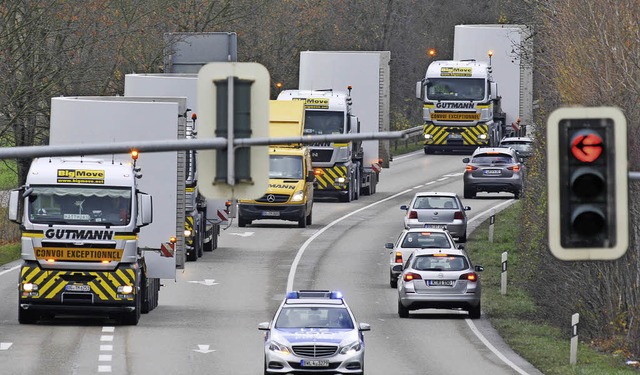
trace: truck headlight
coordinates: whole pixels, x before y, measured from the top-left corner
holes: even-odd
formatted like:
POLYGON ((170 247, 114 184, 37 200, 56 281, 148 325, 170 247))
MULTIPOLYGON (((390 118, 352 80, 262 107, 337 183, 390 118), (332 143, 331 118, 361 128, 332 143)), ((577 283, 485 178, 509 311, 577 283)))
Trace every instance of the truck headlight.
POLYGON ((346 178, 344 177, 340 177, 336 178, 335 182, 339 184, 344 184, 346 182, 346 178))
POLYGON ((429 140, 433 138, 433 135, 431 134, 424 134, 424 136, 425 140, 429 140))
POLYGON ((22 284, 22 290, 26 292, 28 292, 37 291, 38 289, 39 288, 37 284, 31 283, 26 283, 22 284))
POLYGON ((299 202, 303 201, 304 197, 304 191, 297 191, 292 195, 291 200, 291 202, 299 202))
POLYGON ((187 239, 188 238, 192 236, 192 231, 188 229, 185 229, 184 231, 184 235, 187 239))
POLYGON ((481 134, 476 137, 480 140, 486 140, 488 139, 488 135, 486 134, 481 134))
POLYGON ((131 294, 133 291, 133 286, 129 285, 122 285, 117 288, 117 292, 123 294, 131 294))

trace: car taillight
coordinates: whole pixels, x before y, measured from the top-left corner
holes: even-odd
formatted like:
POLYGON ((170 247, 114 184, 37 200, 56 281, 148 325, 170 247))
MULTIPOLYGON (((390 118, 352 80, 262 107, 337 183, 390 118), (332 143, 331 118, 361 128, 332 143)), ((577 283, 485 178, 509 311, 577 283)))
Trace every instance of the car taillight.
POLYGON ((395 263, 402 263, 403 259, 402 258, 402 253, 400 252, 396 252, 395 255, 395 263))
POLYGON ((517 172, 521 169, 520 168, 518 165, 513 166, 507 167, 508 170, 513 170, 511 171, 517 172))
POLYGON ((464 218, 463 213, 460 211, 456 211, 454 214, 454 219, 461 220, 465 219, 464 218))
POLYGON ((473 272, 469 273, 468 273, 461 275, 459 279, 462 280, 466 280, 474 282, 478 280, 478 277, 477 273, 473 272))
POLYGON ((410 272, 408 273, 406 273, 403 277, 404 281, 410 281, 415 280, 422 279, 421 275, 416 273, 410 272))
POLYGON ((465 169, 467 171, 465 172, 470 172, 474 170, 478 169, 478 167, 469 165, 467 165, 465 169))
POLYGON ((411 219, 417 219, 418 217, 417 212, 415 211, 410 211, 409 214, 408 218, 411 219))

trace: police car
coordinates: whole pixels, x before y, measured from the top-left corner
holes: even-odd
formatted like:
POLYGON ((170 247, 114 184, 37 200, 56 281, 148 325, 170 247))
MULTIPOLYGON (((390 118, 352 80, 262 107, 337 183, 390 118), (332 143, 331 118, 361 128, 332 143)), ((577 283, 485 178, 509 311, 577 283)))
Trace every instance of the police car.
POLYGON ((362 331, 370 331, 370 325, 365 323, 357 323, 353 314, 345 302, 341 293, 337 291, 319 290, 301 290, 288 293, 270 322, 259 323, 258 329, 265 332, 264 353, 264 374, 298 373, 364 374, 364 339, 362 331))

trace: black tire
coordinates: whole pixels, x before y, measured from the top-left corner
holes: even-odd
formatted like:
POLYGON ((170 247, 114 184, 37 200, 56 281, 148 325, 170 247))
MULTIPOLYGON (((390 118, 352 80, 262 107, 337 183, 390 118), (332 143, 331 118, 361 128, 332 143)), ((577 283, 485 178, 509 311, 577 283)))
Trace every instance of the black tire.
POLYGON ((465 199, 472 199, 476 197, 476 192, 472 189, 470 189, 464 188, 464 194, 463 194, 465 199))
POLYGON ((138 291, 134 297, 135 303, 135 307, 134 311, 123 313, 121 317, 120 321, 122 325, 137 325, 139 321, 141 313, 141 291, 138 291))
POLYGON ((312 215, 313 211, 311 210, 307 216, 306 219, 306 225, 309 226, 307 225, 312 225, 312 215))
POLYGON ((390 287, 395 289, 396 287, 397 289, 397 281, 398 283, 397 277, 390 273, 390 287))
POLYGON ((34 324, 38 321, 40 317, 39 314, 35 313, 32 311, 26 310, 20 307, 18 307, 18 319, 20 324, 34 324))
POLYGON ((306 228, 306 208, 301 218, 299 219, 298 220, 298 227, 301 228, 306 228))
POLYGON ((431 150, 428 146, 424 146, 424 151, 425 155, 433 154, 433 150, 431 150))
POLYGON ((467 241, 467 235, 466 231, 463 235, 458 238, 458 242, 462 243, 466 243, 467 241))
POLYGON ((514 196, 514 199, 520 199, 521 195, 521 190, 517 190, 513 192, 514 196))
POLYGON ((353 200, 358 200, 360 197, 361 188, 362 184, 362 179, 360 167, 360 163, 358 163, 358 168, 356 172, 356 177, 354 186, 355 186, 354 192, 354 196, 353 200))
POLYGON ((479 319, 481 316, 481 306, 480 302, 477 306, 473 307, 472 307, 468 310, 470 318, 473 319, 479 319))
POLYGON ((405 308, 399 300, 398 303, 398 314, 400 318, 408 318, 409 316, 409 311, 406 307, 405 308))

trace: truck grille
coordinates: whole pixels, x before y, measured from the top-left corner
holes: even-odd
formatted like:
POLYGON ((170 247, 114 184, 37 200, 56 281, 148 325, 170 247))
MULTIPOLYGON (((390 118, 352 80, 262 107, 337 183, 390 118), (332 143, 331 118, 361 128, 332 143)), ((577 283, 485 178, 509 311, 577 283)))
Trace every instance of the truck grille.
POLYGON ((298 356, 305 357, 317 358, 328 357, 333 356, 337 351, 338 347, 334 345, 297 345, 292 347, 293 352, 298 356))
POLYGON ((333 153, 333 149, 317 149, 311 151, 312 162, 330 162, 332 158, 333 153))
POLYGON ((256 200, 256 202, 265 203, 286 203, 289 199, 290 196, 285 194, 266 194, 260 198, 256 200), (271 200, 268 198, 273 197, 271 200))

